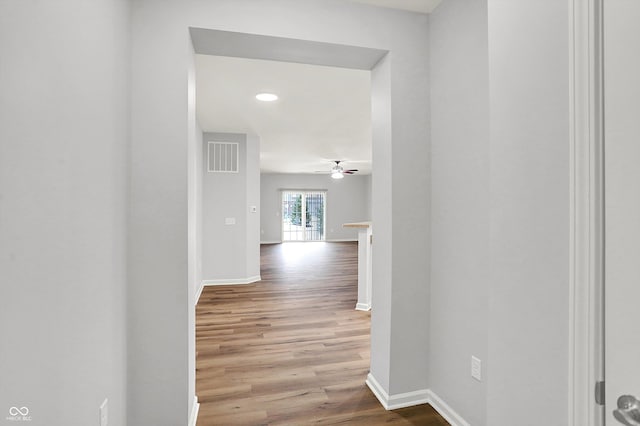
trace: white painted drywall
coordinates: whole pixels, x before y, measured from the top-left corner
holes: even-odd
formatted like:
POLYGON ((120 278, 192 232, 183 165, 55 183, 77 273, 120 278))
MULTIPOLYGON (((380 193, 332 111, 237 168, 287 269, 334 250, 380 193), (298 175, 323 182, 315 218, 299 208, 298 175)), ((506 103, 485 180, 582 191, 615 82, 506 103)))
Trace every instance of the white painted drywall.
POLYGON ((430 16, 430 27, 432 171, 432 193, 431 220, 432 236, 431 259, 431 311, 430 320, 431 348, 429 360, 430 370, 430 388, 470 424, 480 426, 486 424, 485 415, 488 365, 487 352, 487 311, 491 266, 489 252, 489 100, 487 4, 485 0, 445 0, 430 16), (485 378, 481 383, 470 376, 471 358, 472 354, 483 361, 485 378))
POLYGON ((164 25, 161 31, 148 24, 162 18, 178 22, 180 13, 159 7, 145 7, 144 2, 132 2, 131 147, 128 294, 128 390, 128 423, 143 426, 161 424, 187 424, 192 397, 189 385, 190 370, 194 367, 189 349, 190 329, 190 286, 188 280, 188 161, 187 156, 190 122, 188 112, 188 75, 193 69, 193 56, 186 31, 171 25, 164 25))
POLYGON ((247 156, 246 160, 247 164, 246 172, 247 176, 246 192, 245 211, 247 215, 247 228, 245 258, 246 272, 246 277, 260 277, 260 230, 261 194, 260 151, 260 138, 256 135, 247 134, 247 156), (255 212, 252 210, 255 206, 255 212))
POLYGON ((126 302, 128 158, 129 138, 129 2, 122 0, 96 0, 90 4, 80 1, 0 1, 0 170, 0 417, 3 424, 19 423, 5 420, 11 407, 28 407, 32 426, 67 425, 98 425, 100 404, 108 397, 109 425, 126 425, 126 302))
MULTIPOLYGON (((389 262, 379 262, 379 259, 390 259, 393 253, 392 240, 392 227, 381 225, 392 223, 391 205, 393 201, 390 174, 384 171, 391 169, 392 141, 392 131, 391 120, 393 103, 391 97, 391 58, 387 54, 372 71, 372 141, 375 166, 377 171, 372 174, 372 221, 375 228, 375 237, 376 244, 372 246, 372 306, 376 306, 371 313, 371 358, 370 375, 389 393, 391 379, 390 375, 391 343, 392 326, 391 322, 392 310, 392 269, 389 262)), ((424 300, 425 306, 428 306, 428 301, 424 300)))
POLYGON ((191 54, 188 27, 210 28, 390 50, 381 88, 373 88, 374 95, 373 110, 383 111, 374 127, 381 133, 373 138, 373 159, 376 169, 373 179, 372 217, 377 233, 374 254, 374 311, 372 317, 372 373, 391 395, 427 388, 428 321, 429 235, 429 151, 428 28, 426 16, 332 0, 279 0, 272 2, 225 0, 206 2, 191 0, 133 1, 132 62, 132 147, 130 244, 129 321, 130 421, 135 425, 182 424, 188 417, 188 335, 193 332, 188 325, 187 242, 187 143, 188 126, 186 86, 191 54), (376 287, 380 296, 388 295, 387 302, 376 304, 376 287))
MULTIPOLYGON (((388 149, 379 145, 382 140, 374 138, 373 160, 376 170, 374 181, 373 219, 375 230, 373 249, 373 273, 375 277, 380 268, 378 250, 382 245, 391 244, 392 253, 390 258, 392 295, 391 302, 390 379, 389 394, 394 395, 425 389, 428 385, 428 364, 425 357, 429 347, 429 322, 430 230, 430 127, 429 110, 430 102, 428 53, 429 49, 428 17, 417 15, 401 28, 392 31, 397 35, 393 42, 390 67, 391 111, 391 156, 387 159, 379 158, 388 149), (391 239, 379 238, 380 223, 376 218, 376 212, 390 209, 391 218, 391 239), (380 180, 388 180, 392 191, 387 198, 375 192, 380 180), (378 167, 379 160, 390 168, 378 167)), ((374 296, 372 306, 379 310, 374 296)))
POLYGON ((247 178, 246 165, 247 140, 245 134, 225 134, 205 133, 203 137, 203 146, 205 166, 203 178, 203 280, 226 279, 238 279, 245 278, 245 269, 247 228, 245 207, 247 178), (234 142, 239 144, 239 158, 238 173, 214 173, 208 172, 206 163, 208 159, 208 144, 213 141, 228 142, 234 142), (234 225, 225 225, 227 219, 236 220, 234 225))
MULTIPOLYGON (((203 159, 202 142, 203 133, 197 121, 195 95, 196 97, 196 85, 195 64, 191 62, 188 78, 188 123, 189 127, 188 138, 188 261, 188 329, 195 328, 195 306, 199 293, 202 280, 202 273, 203 223, 202 219, 203 173, 203 159)), ((196 352, 195 335, 191 333, 188 337, 188 391, 189 397, 188 406, 193 408, 195 401, 195 364, 196 352)))
POLYGON ((490 124, 490 255, 492 260, 488 313, 487 425, 567 425, 568 415, 569 234, 569 67, 568 63, 569 3, 556 1, 488 0, 490 124))
POLYGON ((202 237, 203 241, 203 272, 202 276, 204 281, 243 280, 260 275, 259 266, 259 229, 260 219, 258 213, 251 213, 250 207, 255 205, 258 210, 260 203, 259 138, 251 135, 231 133, 213 133, 205 132, 203 136, 202 152, 204 160, 202 213, 203 217, 202 237), (208 142, 233 142, 239 144, 239 158, 238 173, 217 173, 208 171, 208 142), (236 224, 226 225, 226 219, 234 219, 236 224))
MULTIPOLYGON (((101 400, 108 396, 110 423, 143 425, 185 424, 193 401, 193 290, 187 253, 198 212, 188 212, 189 144, 196 140, 188 96, 188 74, 193 70, 188 25, 373 47, 392 51, 372 72, 375 175, 372 179, 372 217, 376 226, 374 306, 372 317, 372 374, 391 395, 428 387, 427 360, 443 358, 437 350, 429 351, 428 319, 446 318, 441 311, 429 317, 429 308, 448 294, 438 283, 429 302, 429 258, 447 260, 444 253, 429 255, 429 211, 443 213, 448 203, 439 182, 459 183, 441 166, 434 171, 434 207, 429 206, 428 28, 425 17, 326 0, 261 2, 222 0, 215 2, 138 0, 132 3, 132 56, 129 51, 128 1, 98 0, 87 9, 84 2, 0 2, 0 55, 7 66, 0 67, 0 269, 0 337, 11 344, 0 345, 1 401, 30 407, 33 425, 66 424, 86 425, 96 421, 101 400), (126 216, 128 177, 131 185, 129 221, 126 216), (130 87, 127 81, 130 57, 133 61, 130 87), (409 200, 419 200, 414 209, 405 209, 409 200), (127 174, 129 136, 131 168, 127 174)), ((491 276, 487 310, 486 425, 566 424, 567 393, 568 173, 568 11, 563 1, 488 0, 490 129, 489 174, 491 276)), ((433 385, 457 409, 482 423, 481 408, 459 401, 460 395, 447 389, 432 364, 433 385)), ((444 162, 467 156, 449 151, 436 139, 434 151, 444 162)), ((459 218, 438 217, 432 221, 448 228, 459 218)), ((469 348, 452 348, 453 367, 469 348)), ((449 271, 444 266, 434 269, 433 278, 445 279, 449 271)), ((434 108, 433 119, 450 111, 444 104, 434 108)), ((435 122, 434 138, 451 132, 435 122)), ((441 248, 446 235, 437 232, 433 239, 441 248)), ((434 81, 444 70, 434 65, 434 81)), ((432 341, 451 342, 437 334, 432 341)))
POLYGON ((282 237, 281 220, 281 189, 290 189, 327 190, 327 195, 325 212, 326 218, 326 240, 348 240, 357 241, 358 237, 356 228, 342 228, 344 223, 367 221, 371 220, 371 213, 367 200, 371 184, 371 175, 360 176, 356 175, 348 176, 343 179, 336 180, 325 174, 312 175, 308 174, 266 174, 261 175, 261 202, 263 210, 261 216, 261 242, 280 242, 282 237))

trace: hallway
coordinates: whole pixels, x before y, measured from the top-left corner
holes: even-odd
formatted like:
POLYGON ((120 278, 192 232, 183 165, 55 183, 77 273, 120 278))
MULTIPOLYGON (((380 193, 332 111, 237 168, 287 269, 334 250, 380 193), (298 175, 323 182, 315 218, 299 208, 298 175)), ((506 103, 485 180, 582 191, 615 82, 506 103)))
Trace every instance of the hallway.
POLYGON ((278 425, 329 424, 374 425, 380 424, 440 426, 448 424, 429 406, 425 405, 386 412, 365 384, 369 366, 369 343, 370 313, 354 310, 357 294, 357 243, 290 243, 261 246, 261 282, 245 285, 205 287, 196 310, 196 332, 197 368, 196 391, 201 405, 198 420, 198 426, 221 425, 278 425))

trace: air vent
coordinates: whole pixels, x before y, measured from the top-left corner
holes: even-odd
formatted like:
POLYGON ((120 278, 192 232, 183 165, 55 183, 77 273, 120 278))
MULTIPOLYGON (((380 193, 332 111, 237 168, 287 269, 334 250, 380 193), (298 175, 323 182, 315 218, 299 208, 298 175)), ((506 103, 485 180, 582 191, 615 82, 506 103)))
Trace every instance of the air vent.
POLYGON ((230 142, 208 142, 208 172, 229 173, 238 173, 239 155, 239 144, 230 142))

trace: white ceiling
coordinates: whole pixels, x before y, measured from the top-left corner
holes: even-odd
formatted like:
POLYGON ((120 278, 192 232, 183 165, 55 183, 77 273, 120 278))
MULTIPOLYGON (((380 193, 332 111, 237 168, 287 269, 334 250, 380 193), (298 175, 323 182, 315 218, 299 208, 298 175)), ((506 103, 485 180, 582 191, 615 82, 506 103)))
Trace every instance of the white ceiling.
POLYGON ((345 160, 344 168, 358 168, 361 174, 371 173, 371 130, 370 71, 261 60, 204 55, 196 55, 197 117, 202 130, 208 132, 253 133, 261 137, 261 171, 266 172, 293 173, 312 173, 325 170, 329 172, 333 160, 345 160), (279 97, 278 101, 267 103, 256 100, 255 95, 264 92, 276 93, 279 97))
MULTIPOLYGON (((357 168, 360 174, 371 173, 371 130, 370 71, 334 67, 197 54, 196 58, 197 116, 202 130, 208 132, 252 133, 261 137, 260 162, 262 172, 283 173, 313 173, 324 170, 329 172, 334 160, 342 160, 346 169, 357 168), (256 100, 255 95, 262 92, 276 93, 280 98, 275 103, 264 103, 256 100)), ((442 0, 348 0, 372 5, 429 14, 442 0)))

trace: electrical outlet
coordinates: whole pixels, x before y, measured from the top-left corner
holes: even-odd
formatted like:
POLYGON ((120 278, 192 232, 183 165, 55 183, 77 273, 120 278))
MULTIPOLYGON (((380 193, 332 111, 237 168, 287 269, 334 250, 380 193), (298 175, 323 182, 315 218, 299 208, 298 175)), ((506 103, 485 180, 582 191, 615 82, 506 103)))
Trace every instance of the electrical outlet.
POLYGON ((105 399, 101 405, 100 406, 100 426, 108 426, 108 399, 105 399))
POLYGON ((481 360, 477 358, 473 355, 471 358, 471 376, 475 379, 479 381, 483 380, 482 379, 481 364, 481 360))

